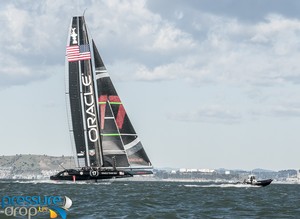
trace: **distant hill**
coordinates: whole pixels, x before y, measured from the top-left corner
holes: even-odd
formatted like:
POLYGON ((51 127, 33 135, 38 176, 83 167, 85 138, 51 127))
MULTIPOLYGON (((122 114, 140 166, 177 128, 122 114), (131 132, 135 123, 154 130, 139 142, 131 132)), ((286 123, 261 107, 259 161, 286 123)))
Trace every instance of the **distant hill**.
MULTIPOLYGON (((75 163, 72 156, 57 156, 22 154, 19 154, 11 156, 0 155, 0 179, 24 179, 35 180, 44 179, 49 180, 50 176, 54 175, 65 168, 68 169, 75 168, 75 163)), ((297 170, 289 170, 273 171, 261 169, 255 169, 251 171, 239 170, 231 170, 226 173, 225 169, 219 169, 211 173, 195 172, 180 172, 178 168, 156 168, 152 179, 151 176, 139 177, 135 177, 138 181, 139 179, 174 180, 207 180, 212 181, 216 180, 218 181, 222 180, 233 181, 235 182, 248 175, 253 173, 260 179, 264 179, 271 178, 280 181, 285 181, 292 176, 297 180, 297 170)))
POLYGON ((276 171, 269 170, 258 168, 252 170, 253 173, 257 173, 270 172, 274 172, 276 171))
POLYGON ((25 172, 39 173, 43 170, 47 171, 48 170, 62 170, 64 166, 64 168, 72 168, 75 166, 73 157, 69 156, 61 156, 59 157, 43 155, 33 155, 29 154, 27 155, 23 155, 19 154, 21 155, 6 156, 4 155, 0 156, 0 168, 3 169, 8 169, 13 173, 17 174, 21 174, 25 172))

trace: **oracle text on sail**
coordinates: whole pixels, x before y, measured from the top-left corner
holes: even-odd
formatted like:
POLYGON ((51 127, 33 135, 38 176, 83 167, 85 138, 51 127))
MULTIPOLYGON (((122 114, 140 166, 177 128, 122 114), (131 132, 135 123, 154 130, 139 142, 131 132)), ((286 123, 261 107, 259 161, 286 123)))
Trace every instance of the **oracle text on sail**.
POLYGON ((84 87, 83 91, 83 96, 85 107, 86 117, 86 121, 88 137, 91 142, 95 142, 99 140, 99 135, 97 123, 96 111, 94 93, 92 84, 92 80, 90 75, 86 76, 82 76, 82 83, 84 87))

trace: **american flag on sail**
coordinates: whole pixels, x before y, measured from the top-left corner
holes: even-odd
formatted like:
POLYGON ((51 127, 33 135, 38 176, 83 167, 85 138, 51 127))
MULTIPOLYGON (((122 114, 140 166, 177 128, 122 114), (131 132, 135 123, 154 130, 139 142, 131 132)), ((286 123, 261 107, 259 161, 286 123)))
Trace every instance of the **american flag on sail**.
POLYGON ((67 50, 66 48, 68 62, 71 62, 83 60, 87 60, 91 59, 91 55, 89 47, 89 45, 75 45, 71 46, 67 46, 67 50))

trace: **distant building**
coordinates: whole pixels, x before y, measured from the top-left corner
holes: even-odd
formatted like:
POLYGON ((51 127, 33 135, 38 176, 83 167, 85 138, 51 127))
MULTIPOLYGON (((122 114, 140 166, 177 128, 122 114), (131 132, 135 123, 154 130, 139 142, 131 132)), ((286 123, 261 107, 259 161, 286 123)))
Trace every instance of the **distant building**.
POLYGON ((198 169, 198 172, 205 173, 212 173, 216 171, 212 169, 211 169, 198 169))
POLYGON ((184 168, 180 168, 179 171, 181 173, 213 173, 216 171, 212 169, 193 169, 195 168, 190 169, 184 168))

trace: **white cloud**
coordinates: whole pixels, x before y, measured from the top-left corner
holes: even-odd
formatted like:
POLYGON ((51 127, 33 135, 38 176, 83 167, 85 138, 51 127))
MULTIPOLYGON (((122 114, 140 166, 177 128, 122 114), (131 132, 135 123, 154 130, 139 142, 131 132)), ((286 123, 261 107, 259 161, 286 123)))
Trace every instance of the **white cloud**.
MULTIPOLYGON (((99 49, 104 52, 104 58, 113 69, 118 69, 122 64, 130 62, 132 72, 123 76, 127 78, 134 78, 141 80, 163 80, 184 79, 197 84, 205 82, 262 85, 268 85, 283 84, 289 82, 300 83, 300 67, 298 63, 299 58, 300 20, 288 18, 281 15, 271 14, 266 16, 264 20, 254 23, 246 23, 235 18, 223 17, 207 13, 197 13, 184 16, 184 9, 174 11, 176 21, 185 19, 190 25, 185 28, 181 28, 172 21, 163 19, 161 15, 153 13, 147 8, 146 1, 125 1, 114 0, 110 1, 90 1, 86 14, 87 23, 99 49)), ((0 14, 3 18, 0 43, 5 47, 0 53, 0 60, 12 66, 1 70, 0 75, 18 74, 23 75, 24 71, 17 70, 14 66, 22 66, 22 69, 41 68, 40 63, 49 67, 59 64, 63 65, 64 48, 69 20, 76 6, 69 1, 65 2, 53 1, 32 2, 31 9, 21 4, 8 3, 2 7, 0 14), (39 7, 39 13, 34 10, 39 7)), ((86 2, 78 2, 80 9, 86 8, 86 2)), ((31 69, 26 71, 36 75, 31 69)))
POLYGON ((2 48, 0 52, 0 60, 2 67, 0 71, 1 85, 3 87, 8 87, 12 85, 25 84, 48 77, 56 73, 55 70, 59 62, 63 65, 64 49, 62 39, 65 39, 64 34, 59 30, 66 27, 60 25, 57 14, 60 9, 61 4, 58 2, 51 2, 51 4, 47 1, 36 2, 31 4, 31 7, 26 7, 26 1, 22 2, 7 2, 2 8, 0 12, 1 20, 1 27, 0 32, 1 36, 0 41, 2 48), (61 53, 61 59, 59 58, 61 53))
POLYGON ((276 106, 271 110, 272 116, 287 117, 300 117, 300 106, 276 106))
POLYGON ((4 39, 8 41, 6 42, 12 44, 15 42, 25 42, 27 38, 23 37, 22 37, 25 30, 28 25, 29 18, 29 14, 24 11, 17 8, 12 5, 8 5, 1 14, 2 14, 4 22, 2 23, 7 25, 3 26, 7 28, 2 29, 3 32, 9 33, 9 37, 5 37, 4 39))
MULTIPOLYGON (((286 92, 281 92, 281 93, 277 91, 278 95, 278 96, 274 97, 270 96, 269 97, 264 99, 264 102, 262 102, 248 112, 253 118, 268 117, 285 118, 283 119, 291 118, 300 117, 300 98, 296 95, 298 94, 290 94, 286 92)), ((273 92, 274 95, 277 92, 273 92)))
MULTIPOLYGON (((144 46, 145 50, 154 51, 158 52, 156 53, 172 52, 176 51, 181 52, 181 50, 184 50, 193 48, 196 44, 190 35, 184 32, 170 24, 166 23, 161 26, 157 27, 157 25, 155 29, 151 31, 153 35, 152 38, 152 42, 148 45, 144 46)), ((150 29, 146 27, 142 27, 141 37, 146 37, 146 34, 149 34, 143 29, 150 29)))
POLYGON ((125 52, 130 54, 132 51, 151 52, 159 54, 162 53, 180 52, 184 49, 194 47, 195 43, 190 34, 183 31, 176 27, 172 22, 162 19, 160 15, 151 12, 146 6, 146 1, 124 1, 112 0, 114 1, 104 2, 101 6, 103 9, 102 15, 98 15, 99 7, 94 7, 88 10, 87 17, 91 17, 91 23, 89 20, 88 25, 92 31, 92 35, 98 38, 103 47, 106 43, 111 44, 113 42, 117 44, 119 48, 123 49, 125 45, 126 50, 125 52))
MULTIPOLYGON (((146 80, 184 78, 192 78, 198 82, 210 80, 219 83, 240 83, 257 85, 280 84, 287 82, 295 82, 294 79, 300 77, 299 52, 300 45, 299 41, 300 37, 300 21, 295 19, 291 19, 276 15, 268 15, 265 20, 258 23, 243 23, 239 22, 235 19, 217 17, 210 15, 206 15, 207 19, 201 18, 197 23, 207 21, 207 24, 202 24, 200 29, 197 25, 195 31, 203 32, 205 30, 206 36, 204 40, 190 41, 194 48, 184 46, 179 53, 174 53, 171 60, 167 63, 155 67, 151 70, 147 69, 147 75, 143 70, 139 76, 146 80), (187 68, 185 65, 191 57, 198 62, 187 68), (169 67, 176 65, 177 71, 169 67), (202 77, 203 72, 206 72, 206 76, 202 77), (186 55, 188 49, 190 55, 186 55), (170 78, 165 76, 170 74, 170 78)), ((186 36, 195 35, 191 29, 189 33, 185 33, 186 36)))
POLYGON ((145 66, 141 66, 136 72, 136 76, 137 78, 142 80, 142 79, 151 81, 152 80, 170 80, 178 78, 179 74, 185 74, 184 76, 185 78, 188 73, 189 69, 189 66, 185 63, 171 63, 159 66, 158 66, 153 69, 150 69, 145 66))
POLYGON ((200 108, 191 110, 192 111, 181 113, 172 113, 167 117, 174 120, 176 120, 194 122, 216 123, 227 124, 231 124, 238 123, 242 120, 242 115, 234 109, 230 109, 230 107, 226 107, 219 105, 211 105, 200 108))

